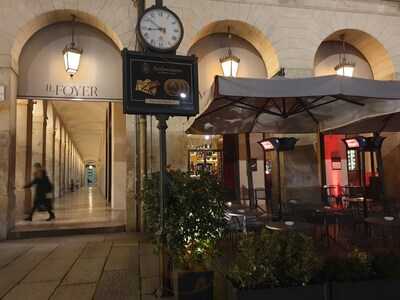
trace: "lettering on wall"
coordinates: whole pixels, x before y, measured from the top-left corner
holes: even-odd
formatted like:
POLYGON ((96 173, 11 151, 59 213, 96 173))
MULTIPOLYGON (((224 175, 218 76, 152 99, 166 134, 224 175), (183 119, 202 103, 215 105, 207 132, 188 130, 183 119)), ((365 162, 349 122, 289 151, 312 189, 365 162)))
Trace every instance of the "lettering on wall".
POLYGON ((99 98, 98 88, 96 86, 84 85, 73 85, 57 84, 53 84, 49 83, 45 85, 45 90, 48 96, 64 98, 99 98))

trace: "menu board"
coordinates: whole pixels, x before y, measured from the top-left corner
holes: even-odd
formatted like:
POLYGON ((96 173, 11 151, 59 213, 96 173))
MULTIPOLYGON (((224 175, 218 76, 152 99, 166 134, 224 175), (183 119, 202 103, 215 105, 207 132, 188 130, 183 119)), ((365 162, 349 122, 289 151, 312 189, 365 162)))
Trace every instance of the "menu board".
POLYGON ((155 115, 162 114, 174 116, 192 116, 198 114, 199 108, 197 58, 193 56, 174 56, 148 54, 123 50, 124 82, 124 112, 128 114, 140 114, 155 115))

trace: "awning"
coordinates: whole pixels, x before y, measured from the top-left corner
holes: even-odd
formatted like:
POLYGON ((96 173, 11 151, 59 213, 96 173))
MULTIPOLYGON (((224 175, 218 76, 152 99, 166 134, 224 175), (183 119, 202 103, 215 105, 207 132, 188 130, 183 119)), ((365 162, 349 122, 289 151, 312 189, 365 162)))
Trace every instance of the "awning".
POLYGON ((194 134, 234 134, 250 132, 297 133, 315 133, 319 128, 321 132, 343 132, 346 128, 356 133, 379 131, 400 131, 400 122, 395 121, 400 119, 400 81, 380 81, 339 76, 330 76, 294 79, 257 79, 220 77, 216 76, 212 89, 212 98, 206 110, 199 116, 195 120, 187 132, 194 134))

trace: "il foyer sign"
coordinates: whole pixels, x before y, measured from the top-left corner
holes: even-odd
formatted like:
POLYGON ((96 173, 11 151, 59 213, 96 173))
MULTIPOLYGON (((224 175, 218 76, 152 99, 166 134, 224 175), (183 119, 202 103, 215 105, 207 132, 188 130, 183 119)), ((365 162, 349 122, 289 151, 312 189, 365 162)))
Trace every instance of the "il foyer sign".
POLYGON ((99 89, 97 86, 85 85, 77 85, 59 84, 55 84, 49 83, 45 85, 45 96, 49 97, 64 98, 71 98, 82 99, 89 98, 99 98, 99 89))

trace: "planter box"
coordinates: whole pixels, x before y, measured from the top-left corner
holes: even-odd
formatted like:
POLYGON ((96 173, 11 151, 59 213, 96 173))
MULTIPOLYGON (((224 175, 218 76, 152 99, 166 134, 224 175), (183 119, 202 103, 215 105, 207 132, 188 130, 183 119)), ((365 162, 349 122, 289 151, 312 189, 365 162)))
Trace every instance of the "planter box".
POLYGON ((174 294, 176 300, 213 300, 213 287, 214 273, 211 271, 200 272, 178 271, 174 271, 173 276, 174 294))
POLYGON ((282 300, 326 300, 325 293, 326 288, 325 285, 312 285, 304 287, 279 288, 261 289, 255 289, 245 290, 234 288, 230 283, 230 290, 228 293, 228 300, 273 300, 277 299, 282 300))
POLYGON ((371 281, 367 281, 347 283, 331 283, 331 290, 332 300, 345 300, 352 299, 373 300, 380 299, 384 300, 399 299, 400 289, 400 280, 375 280, 371 281))

